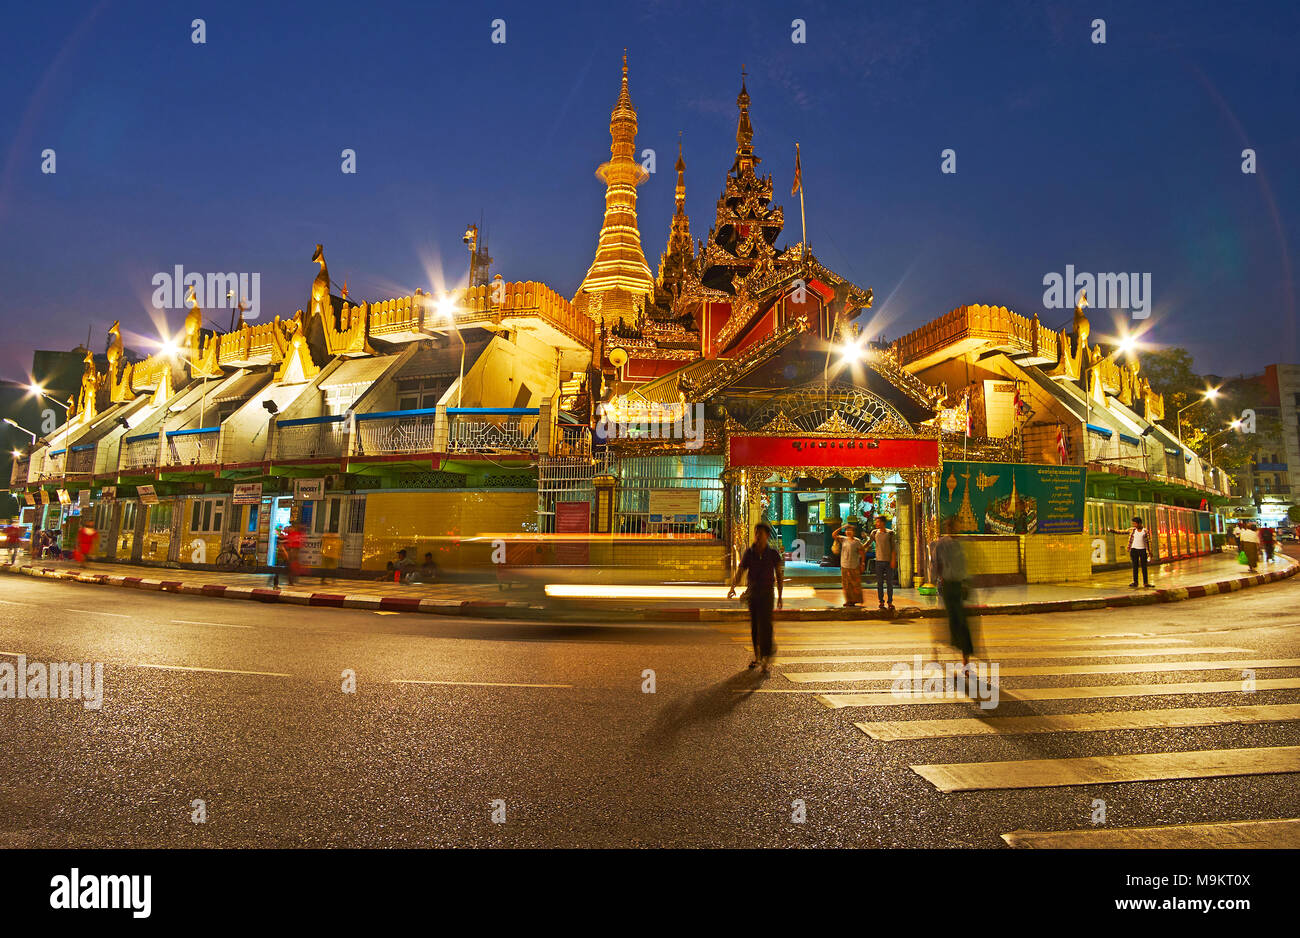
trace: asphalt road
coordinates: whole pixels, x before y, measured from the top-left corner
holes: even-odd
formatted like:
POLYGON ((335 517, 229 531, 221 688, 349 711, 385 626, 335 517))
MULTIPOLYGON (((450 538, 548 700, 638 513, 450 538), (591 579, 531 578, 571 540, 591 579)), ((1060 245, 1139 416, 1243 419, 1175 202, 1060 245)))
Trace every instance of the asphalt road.
MULTIPOLYGON (((104 700, 98 711, 71 700, 0 700, 0 847, 759 846, 1002 847, 1005 831, 1087 829, 1094 798, 1104 798, 1112 828, 1296 816, 1300 793, 1297 773, 944 793, 911 769, 910 765, 1300 745, 1297 722, 882 741, 869 738, 853 722, 972 716, 971 703, 829 709, 805 691, 785 671, 890 667, 886 664, 787 664, 764 682, 744 667, 749 657, 735 624, 555 625, 273 605, 3 577, 0 594, 0 661, 104 662, 104 700), (206 821, 193 823, 194 800, 204 801, 206 821), (654 670, 655 693, 643 693, 646 669, 654 670), (505 823, 493 823, 494 802, 504 802, 505 823), (805 822, 792 823, 796 799, 804 804, 805 822), (355 693, 344 693, 345 672, 355 673, 355 693)), ((1241 593, 1168 605, 1040 616, 987 617, 984 638, 1023 641, 1015 666, 1207 659, 1155 641, 1160 654, 1139 659, 1112 653, 1134 638, 1180 639, 1186 647, 1248 649, 1227 659, 1300 658, 1300 582, 1289 580, 1241 593), (1079 642, 1069 659, 1037 654, 1038 635, 1079 642)), ((1300 702, 1300 691, 1285 688, 1246 694, 1196 694, 1003 702, 999 716, 1300 702)), ((878 643, 921 626, 883 623, 813 624, 777 624, 782 655, 836 654, 855 641, 878 643)), ((1005 677, 1009 697, 1016 687, 1233 680, 1241 673, 1210 670, 1005 677)), ((1300 668, 1259 670, 1259 678, 1300 677, 1300 668)), ((827 687, 877 691, 889 685, 849 682, 827 687)))

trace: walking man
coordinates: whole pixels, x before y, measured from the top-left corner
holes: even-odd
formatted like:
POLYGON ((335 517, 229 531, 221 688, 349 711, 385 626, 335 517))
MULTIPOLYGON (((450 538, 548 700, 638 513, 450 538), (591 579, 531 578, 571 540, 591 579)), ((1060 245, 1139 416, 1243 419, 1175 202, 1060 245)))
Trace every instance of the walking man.
POLYGON ((865 549, 862 541, 857 538, 854 524, 845 524, 835 530, 832 535, 839 551, 842 587, 845 607, 858 606, 863 600, 861 575, 865 568, 865 549))
POLYGON ((728 598, 734 598, 742 573, 747 571, 747 600, 751 622, 751 633, 754 649, 754 658, 749 665, 750 669, 761 666, 762 676, 770 674, 770 662, 775 650, 773 635, 773 589, 776 594, 775 605, 778 609, 783 607, 783 583, 784 567, 781 553, 769 545, 770 531, 766 525, 760 523, 754 527, 754 541, 743 554, 728 592, 728 598))
MULTIPOLYGON (((1143 588, 1149 588, 1148 566, 1149 546, 1149 531, 1145 529, 1142 519, 1135 515, 1132 519, 1127 541, 1132 567, 1132 581, 1129 588, 1138 588, 1138 577, 1140 568, 1143 588)), ((1120 534, 1122 531, 1111 529, 1110 533, 1120 534)))
POLYGON ((898 547, 896 533, 889 529, 885 518, 878 514, 875 519, 875 528, 870 535, 875 549, 875 568, 879 609, 886 609, 886 588, 888 593, 888 610, 894 612, 893 591, 893 577, 898 561, 898 547))
POLYGON ((967 590, 967 570, 963 551, 959 542, 950 535, 941 535, 932 547, 930 573, 931 579, 938 584, 940 594, 947 613, 951 645, 962 653, 963 672, 969 667, 969 656, 973 653, 973 641, 965 606, 967 590))

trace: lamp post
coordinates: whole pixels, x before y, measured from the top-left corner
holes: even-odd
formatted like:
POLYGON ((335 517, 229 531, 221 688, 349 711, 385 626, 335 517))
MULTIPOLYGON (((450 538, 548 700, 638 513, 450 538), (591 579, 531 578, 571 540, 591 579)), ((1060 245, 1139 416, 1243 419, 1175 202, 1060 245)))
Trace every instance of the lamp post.
POLYGON ((1183 446, 1181 434, 1181 416, 1187 410, 1197 405, 1206 401, 1214 401, 1219 395, 1219 388, 1207 388, 1200 398, 1190 403, 1177 411, 1176 420, 1176 426, 1180 451, 1180 457, 1183 446))
POLYGON ((38 438, 36 433, 25 428, 12 419, 7 417, 3 418, 3 422, 27 434, 31 437, 31 442, 34 446, 38 438))
POLYGON ((1209 460, 1211 468, 1214 468, 1214 449, 1213 442, 1215 438, 1227 432, 1239 429, 1242 422, 1238 419, 1232 421, 1227 427, 1209 436, 1207 439, 1209 446, 1209 460))

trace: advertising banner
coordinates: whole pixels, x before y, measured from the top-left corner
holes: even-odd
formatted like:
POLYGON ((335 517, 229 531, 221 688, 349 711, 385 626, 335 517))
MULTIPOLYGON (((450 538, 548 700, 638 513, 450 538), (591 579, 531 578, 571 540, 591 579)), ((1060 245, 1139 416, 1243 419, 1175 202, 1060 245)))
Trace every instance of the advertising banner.
POLYGON ((302 501, 318 500, 324 497, 325 483, 325 478, 303 478, 294 480, 294 499, 302 501))
POLYGON ((262 483, 239 483, 234 485, 232 500, 233 504, 258 504, 261 499, 262 483))
POLYGON ((1080 466, 945 461, 940 480, 940 531, 953 534, 988 534, 1079 533, 1083 532, 1085 495, 1085 468, 1080 466))
POLYGON ((154 485, 139 485, 137 488, 137 495, 140 501, 144 504, 150 505, 157 504, 159 500, 154 485))

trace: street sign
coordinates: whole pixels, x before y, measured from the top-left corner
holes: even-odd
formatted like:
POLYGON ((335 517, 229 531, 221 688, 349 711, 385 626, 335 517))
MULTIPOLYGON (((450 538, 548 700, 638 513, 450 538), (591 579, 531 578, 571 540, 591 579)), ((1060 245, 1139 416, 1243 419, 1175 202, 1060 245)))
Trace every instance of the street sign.
POLYGON ((104 501, 116 501, 116 486, 103 486, 100 491, 100 498, 104 501))
POLYGON ((66 489, 60 488, 56 490, 59 503, 66 506, 71 504, 71 498, 69 493, 66 489))
POLYGON ((157 504, 159 500, 154 485, 139 485, 137 488, 137 494, 141 502, 147 505, 157 504))

